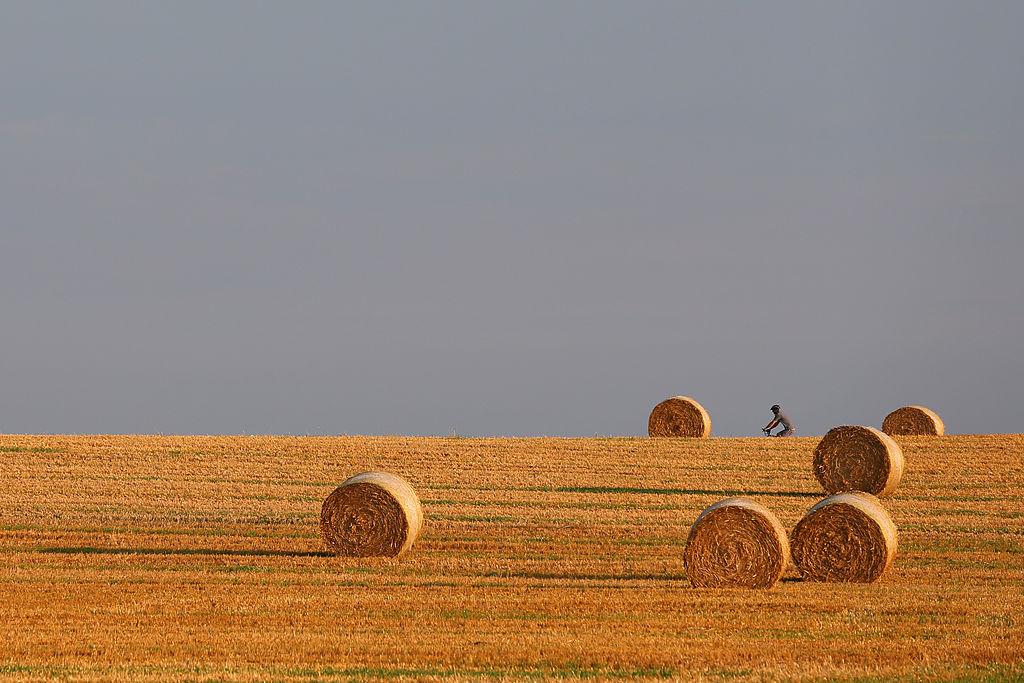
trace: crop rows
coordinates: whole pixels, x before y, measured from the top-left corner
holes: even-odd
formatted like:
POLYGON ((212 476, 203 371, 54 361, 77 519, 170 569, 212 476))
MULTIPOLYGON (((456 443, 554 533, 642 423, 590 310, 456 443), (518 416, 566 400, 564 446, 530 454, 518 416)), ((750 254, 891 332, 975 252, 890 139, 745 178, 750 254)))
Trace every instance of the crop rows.
POLYGON ((778 587, 768 591, 694 589, 686 579, 681 558, 688 527, 704 507, 725 496, 747 494, 772 509, 789 530, 823 494, 809 468, 816 439, 504 439, 345 437, 0 436, 0 678, 264 679, 488 677, 755 678, 890 676, 1012 678, 1024 674, 1024 435, 898 438, 907 460, 903 483, 886 504, 901 533, 895 567, 874 586, 799 582, 791 569, 778 587), (347 476, 365 470, 395 471, 414 485, 427 518, 419 543, 401 559, 348 560, 324 553, 317 524, 321 501, 347 476))

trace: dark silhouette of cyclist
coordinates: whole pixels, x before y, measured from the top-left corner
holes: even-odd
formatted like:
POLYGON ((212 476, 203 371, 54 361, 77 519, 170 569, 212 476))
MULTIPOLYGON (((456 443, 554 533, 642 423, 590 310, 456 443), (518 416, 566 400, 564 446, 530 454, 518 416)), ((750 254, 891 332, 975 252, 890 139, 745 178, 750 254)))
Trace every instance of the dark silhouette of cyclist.
POLYGON ((784 437, 795 435, 795 426, 788 416, 780 410, 782 409, 777 403, 771 407, 774 417, 762 430, 765 434, 771 436, 770 431, 781 423, 784 429, 773 436, 784 437))

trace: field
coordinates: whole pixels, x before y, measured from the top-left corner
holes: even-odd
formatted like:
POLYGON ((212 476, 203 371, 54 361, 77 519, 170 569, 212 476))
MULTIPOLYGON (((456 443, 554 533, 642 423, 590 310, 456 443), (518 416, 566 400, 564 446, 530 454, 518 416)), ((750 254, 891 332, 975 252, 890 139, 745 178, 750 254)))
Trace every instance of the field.
POLYGON ((746 493, 775 511, 788 530, 823 495, 809 468, 816 439, 508 439, 341 437, 0 436, 0 679, 265 679, 594 678, 706 679, 825 678, 1024 679, 1024 435, 898 438, 907 459, 903 484, 886 504, 901 533, 895 567, 876 585, 802 583, 791 569, 782 583, 768 591, 694 589, 686 578, 680 558, 689 526, 702 508, 725 496, 746 493), (427 521, 419 543, 401 560, 337 558, 324 553, 317 524, 321 502, 346 476, 375 468, 399 473, 417 487, 427 521))

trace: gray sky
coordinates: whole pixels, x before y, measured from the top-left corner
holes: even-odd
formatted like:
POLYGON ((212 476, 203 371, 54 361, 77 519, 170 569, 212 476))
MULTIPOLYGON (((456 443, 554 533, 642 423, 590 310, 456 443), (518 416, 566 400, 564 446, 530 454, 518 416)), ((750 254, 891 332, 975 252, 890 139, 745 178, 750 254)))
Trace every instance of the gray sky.
POLYGON ((132 2, 5 2, 0 21, 0 432, 345 433, 577 435, 644 434, 650 407, 670 394, 692 394, 710 410, 717 435, 759 434, 773 402, 782 403, 805 435, 846 423, 879 424, 886 411, 908 403, 929 404, 955 432, 1024 431, 1024 40, 1024 2, 697 3, 655 2, 374 3, 132 2))

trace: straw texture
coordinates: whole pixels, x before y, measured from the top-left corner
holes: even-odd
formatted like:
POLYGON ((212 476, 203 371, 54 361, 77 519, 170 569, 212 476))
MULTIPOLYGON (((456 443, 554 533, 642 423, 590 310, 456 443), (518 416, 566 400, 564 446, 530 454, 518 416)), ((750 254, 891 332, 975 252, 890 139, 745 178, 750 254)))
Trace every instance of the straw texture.
POLYGON ((857 426, 840 426, 832 429, 822 438, 814 452, 813 467, 815 475, 825 491, 830 494, 845 491, 863 491, 877 495, 889 495, 895 490, 903 474, 904 458, 899 445, 888 435, 871 427, 857 426))
POLYGON ((884 419, 882 426, 882 431, 891 436, 917 435, 936 436, 941 436, 945 434, 944 423, 938 414, 926 407, 917 405, 900 407, 888 414, 884 419))
POLYGON ((663 401, 655 406, 649 417, 648 429, 650 437, 708 437, 711 433, 711 419, 707 411, 694 399, 684 396, 676 396, 663 401))
POLYGON ((687 574, 694 587, 770 588, 778 582, 789 561, 789 546, 787 534, 777 518, 763 506, 747 498, 730 498, 718 502, 705 509, 691 527, 684 552, 684 562, 687 574))
POLYGON ((897 531, 889 515, 877 498, 862 492, 850 492, 831 496, 815 504, 797 525, 792 533, 791 544, 794 564, 805 580, 831 582, 856 582, 869 583, 878 580, 891 564, 895 556, 897 547, 897 531))
POLYGON ((423 514, 419 499, 410 485, 403 479, 393 474, 382 472, 366 472, 347 479, 325 499, 321 510, 320 527, 327 547, 338 555, 355 556, 399 556, 410 548, 416 540, 423 526, 423 514))

